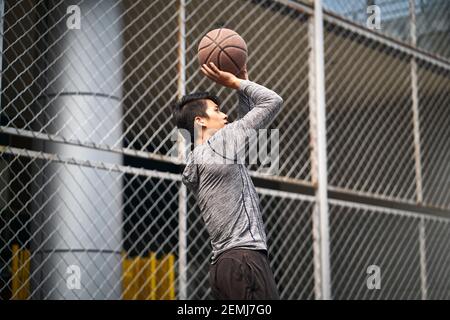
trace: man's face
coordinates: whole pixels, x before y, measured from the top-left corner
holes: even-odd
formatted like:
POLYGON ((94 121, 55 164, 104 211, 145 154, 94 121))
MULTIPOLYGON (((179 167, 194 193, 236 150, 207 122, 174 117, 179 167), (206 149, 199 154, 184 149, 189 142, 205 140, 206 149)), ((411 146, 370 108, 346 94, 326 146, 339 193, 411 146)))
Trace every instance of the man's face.
POLYGON ((206 101, 207 105, 206 113, 208 114, 209 118, 199 117, 196 118, 196 121, 199 122, 209 130, 218 130, 222 128, 228 123, 228 119, 226 114, 221 111, 218 105, 211 100, 207 99, 206 101))

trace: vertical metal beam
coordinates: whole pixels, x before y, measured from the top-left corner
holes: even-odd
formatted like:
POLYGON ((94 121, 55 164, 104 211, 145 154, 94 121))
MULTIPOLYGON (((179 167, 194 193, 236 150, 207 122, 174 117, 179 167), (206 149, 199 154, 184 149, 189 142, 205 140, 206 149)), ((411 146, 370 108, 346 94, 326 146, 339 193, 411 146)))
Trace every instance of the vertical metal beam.
POLYGON ((416 47, 417 43, 416 21, 415 6, 415 0, 409 0, 409 5, 410 25, 410 41, 412 45, 412 46, 416 47))
MULTIPOLYGON (((180 183, 179 198, 179 246, 178 251, 179 259, 178 263, 179 279, 179 299, 183 300, 187 299, 187 193, 186 186, 182 183, 180 183)), ((178 89, 178 97, 181 98, 185 93, 185 88, 186 74, 185 76, 186 64, 185 23, 185 0, 179 0, 178 15, 178 25, 179 29, 178 38, 178 89)), ((185 142, 181 133, 179 132, 177 141, 178 155, 179 159, 184 162, 185 150, 185 142)))
MULTIPOLYGON (((422 181, 420 138, 419 111, 418 85, 417 70, 417 62, 415 57, 412 57, 410 62, 411 66, 411 81, 412 97, 413 119, 414 140, 415 160, 416 191, 416 200, 419 204, 423 202, 422 181)), ((410 20, 410 35, 411 43, 415 48, 417 39, 416 30, 415 0, 409 0, 410 20)))
MULTIPOLYGON (((414 141, 415 159, 416 192, 416 200, 419 204, 423 203, 422 174, 421 158, 420 137, 419 112, 418 84, 417 69, 417 62, 414 56, 411 59, 411 88, 412 96, 413 118, 414 141)), ((426 256, 425 231, 425 222, 422 216, 419 223, 419 240, 420 262, 421 288, 421 296, 422 300, 427 300, 427 279, 426 256)), ((410 35, 411 45, 415 47, 417 46, 416 18, 415 5, 415 0, 409 0, 410 26, 410 35)))
POLYGON ((411 60, 411 81, 412 97, 413 119, 414 140, 415 162, 416 189, 416 200, 419 204, 423 203, 423 197, 422 174, 421 156, 420 139, 419 111, 418 90, 417 65, 416 58, 412 57, 411 60))
POLYGON ((325 92, 324 69, 324 43, 323 20, 322 4, 320 0, 315 0, 314 15, 309 18, 308 27, 308 37, 310 49, 309 58, 309 96, 310 118, 310 133, 312 172, 312 182, 315 189, 315 196, 316 200, 313 215, 313 238, 315 290, 315 299, 331 300, 330 268, 329 245, 329 233, 327 187, 326 123, 325 110, 325 92))
POLYGON ((420 263, 421 285, 421 296, 422 300, 427 300, 428 295, 427 292, 427 277, 426 254, 426 243, 425 224, 424 217, 420 217, 419 228, 419 241, 420 259, 420 263))

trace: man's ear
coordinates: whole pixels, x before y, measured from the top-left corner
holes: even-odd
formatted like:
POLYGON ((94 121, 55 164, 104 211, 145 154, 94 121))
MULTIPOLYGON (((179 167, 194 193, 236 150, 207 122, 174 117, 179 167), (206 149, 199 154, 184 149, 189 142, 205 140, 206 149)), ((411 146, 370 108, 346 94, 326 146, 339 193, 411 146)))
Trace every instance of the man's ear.
POLYGON ((200 118, 202 117, 196 116, 194 120, 197 125, 201 126, 205 126, 204 119, 200 118))

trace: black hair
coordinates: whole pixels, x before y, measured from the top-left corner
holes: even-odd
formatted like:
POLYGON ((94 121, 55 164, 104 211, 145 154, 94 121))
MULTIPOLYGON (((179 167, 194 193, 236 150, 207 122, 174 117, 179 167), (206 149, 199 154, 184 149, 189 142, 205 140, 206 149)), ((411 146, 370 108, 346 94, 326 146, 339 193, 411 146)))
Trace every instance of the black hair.
POLYGON ((184 96, 178 101, 173 104, 173 116, 175 123, 178 128, 185 129, 189 132, 191 139, 195 138, 194 137, 194 123, 195 117, 199 116, 208 118, 206 111, 207 108, 206 99, 210 99, 218 105, 220 105, 220 101, 218 97, 208 92, 196 92, 184 96))

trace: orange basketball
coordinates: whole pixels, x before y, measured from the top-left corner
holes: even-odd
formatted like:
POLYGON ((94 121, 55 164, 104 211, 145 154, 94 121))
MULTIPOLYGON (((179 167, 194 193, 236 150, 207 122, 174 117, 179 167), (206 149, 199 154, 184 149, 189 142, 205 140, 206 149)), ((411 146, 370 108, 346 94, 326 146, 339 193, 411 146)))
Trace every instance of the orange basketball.
POLYGON ((207 63, 212 62, 221 70, 229 72, 235 75, 239 73, 245 65, 248 57, 247 52, 247 46, 243 38, 233 30, 225 28, 219 28, 208 32, 201 40, 198 47, 198 57, 200 65, 207 63))

